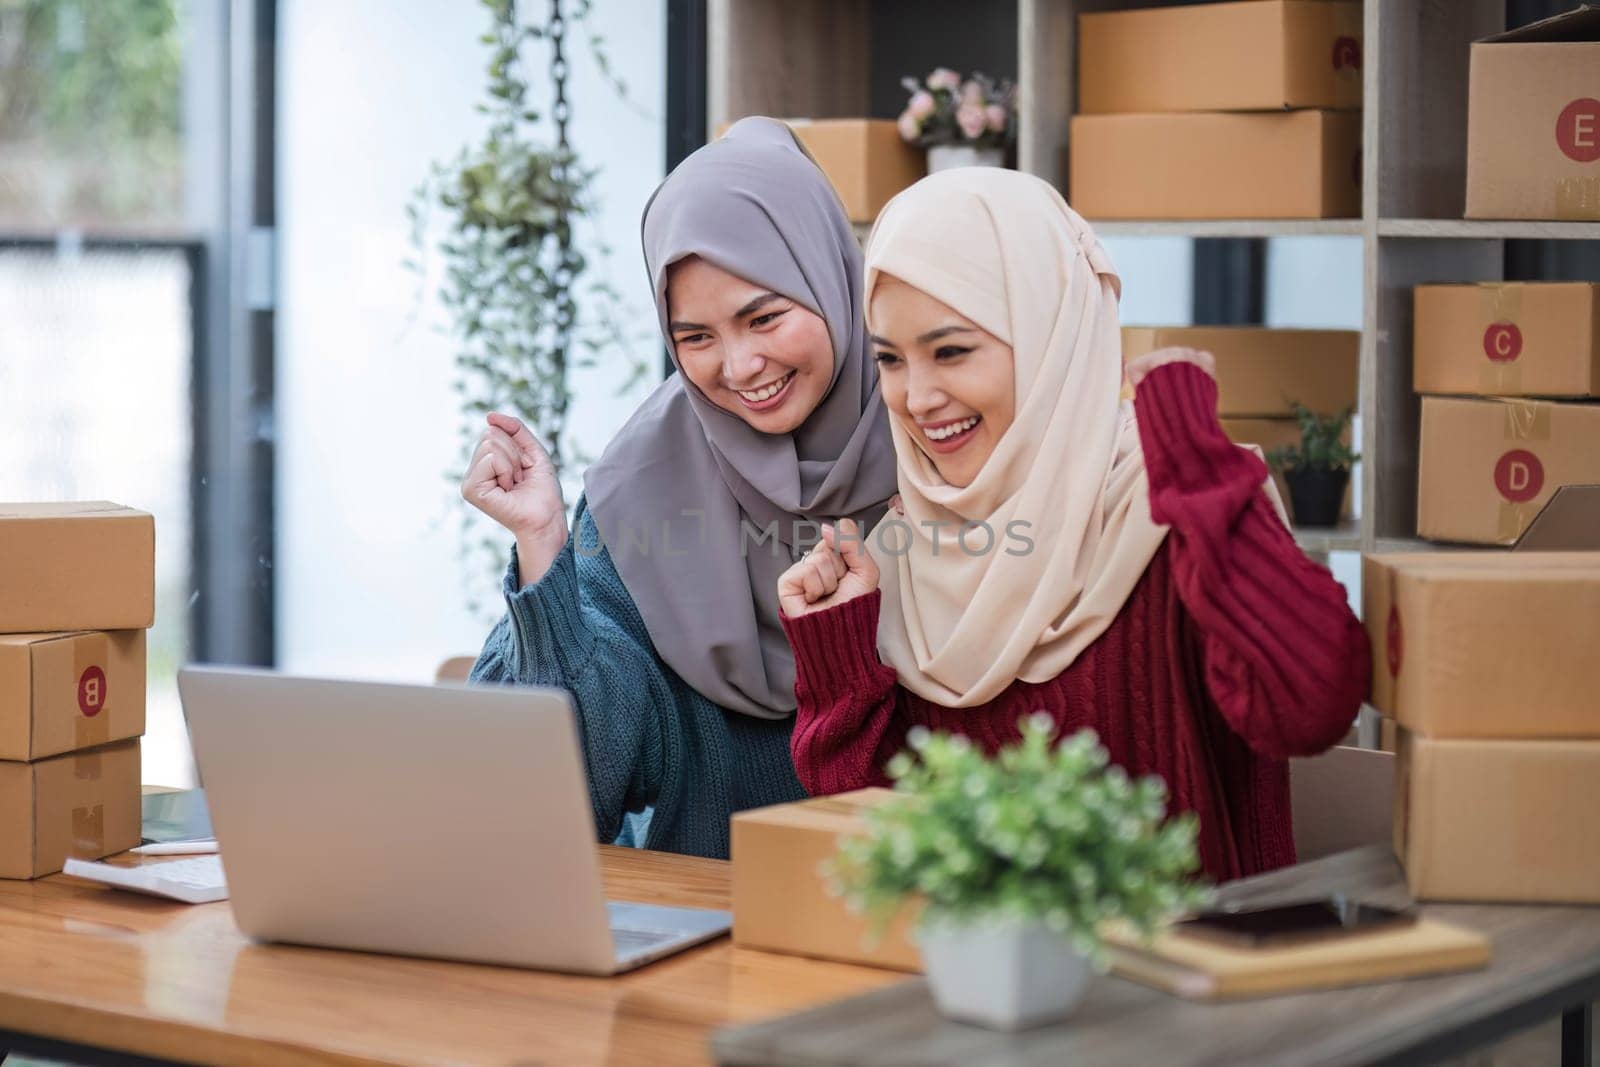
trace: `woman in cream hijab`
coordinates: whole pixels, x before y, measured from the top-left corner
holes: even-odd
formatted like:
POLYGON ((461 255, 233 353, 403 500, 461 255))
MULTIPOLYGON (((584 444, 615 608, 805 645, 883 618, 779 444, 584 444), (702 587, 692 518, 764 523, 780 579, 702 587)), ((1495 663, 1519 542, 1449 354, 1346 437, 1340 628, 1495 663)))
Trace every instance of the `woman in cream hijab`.
POLYGON ((889 203, 865 253, 867 314, 897 457, 901 506, 865 537, 849 519, 779 580, 780 605, 795 657, 798 708, 792 748, 799 778, 813 795, 883 782, 882 768, 915 726, 959 732, 991 751, 1014 739, 1023 716, 1043 711, 1065 734, 1089 725, 1128 772, 1164 776, 1176 809, 1199 814, 1202 863, 1210 877, 1228 880, 1293 862, 1286 759, 1331 747, 1352 724, 1368 686, 1369 645, 1340 585, 1299 551, 1281 517, 1259 456, 1232 444, 1219 427, 1209 354, 1167 349, 1122 368, 1117 304, 1121 284, 1091 230, 1047 183, 1015 171, 971 167, 930 176, 889 203), (1125 379, 1135 388, 1131 402, 1120 399, 1125 379))

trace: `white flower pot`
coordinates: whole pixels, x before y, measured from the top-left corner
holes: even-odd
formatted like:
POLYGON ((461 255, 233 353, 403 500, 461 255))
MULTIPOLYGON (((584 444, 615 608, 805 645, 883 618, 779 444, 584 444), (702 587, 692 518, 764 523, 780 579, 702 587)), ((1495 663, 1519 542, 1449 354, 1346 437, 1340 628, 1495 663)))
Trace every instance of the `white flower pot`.
POLYGON ((929 983, 939 1012, 949 1018, 995 1029, 1018 1030, 1062 1019, 1070 1014, 1084 996, 1093 973, 1092 963, 1066 940, 1043 925, 1012 920, 995 920, 965 924, 930 922, 918 928, 917 938, 929 983))
POLYGON ((927 170, 931 173, 962 166, 984 166, 999 167, 1004 165, 1004 151, 996 147, 980 147, 968 145, 937 145, 927 148, 927 170))

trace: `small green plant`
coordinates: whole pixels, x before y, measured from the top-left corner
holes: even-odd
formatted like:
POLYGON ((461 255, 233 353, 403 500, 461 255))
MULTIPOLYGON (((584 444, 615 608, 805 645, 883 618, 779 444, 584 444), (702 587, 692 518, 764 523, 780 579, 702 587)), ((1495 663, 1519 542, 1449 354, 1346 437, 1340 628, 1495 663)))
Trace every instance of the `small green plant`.
POLYGON ((845 839, 827 869, 833 891, 843 894, 852 910, 868 914, 879 931, 912 899, 923 902, 922 923, 967 922, 991 917, 1039 922, 1070 940, 1079 951, 1103 963, 1099 925, 1121 919, 1147 936, 1164 920, 1205 903, 1210 891, 1192 877, 1198 868, 1196 816, 1188 814, 1166 819, 1166 784, 1156 775, 1135 780, 1113 764, 1092 730, 1085 729, 1058 743, 1051 719, 1036 714, 1021 721, 1021 741, 988 758, 965 737, 912 730, 909 751, 893 757, 887 769, 900 796, 867 813, 868 833, 845 839))
POLYGON ((1331 471, 1349 470, 1360 458, 1345 442, 1354 409, 1348 407, 1333 416, 1319 415, 1296 401, 1291 408, 1301 430, 1301 444, 1297 446, 1280 446, 1267 451, 1268 462, 1282 470, 1305 469, 1331 471))

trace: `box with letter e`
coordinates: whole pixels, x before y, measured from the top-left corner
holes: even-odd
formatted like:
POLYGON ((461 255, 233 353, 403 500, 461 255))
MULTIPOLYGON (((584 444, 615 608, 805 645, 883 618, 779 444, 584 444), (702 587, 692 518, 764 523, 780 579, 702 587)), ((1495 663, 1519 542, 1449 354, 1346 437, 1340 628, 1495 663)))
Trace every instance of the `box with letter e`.
POLYGON ((1481 40, 1471 45, 1466 204, 1466 217, 1483 219, 1600 220, 1600 76, 1600 7, 1585 4, 1561 15, 1481 40))

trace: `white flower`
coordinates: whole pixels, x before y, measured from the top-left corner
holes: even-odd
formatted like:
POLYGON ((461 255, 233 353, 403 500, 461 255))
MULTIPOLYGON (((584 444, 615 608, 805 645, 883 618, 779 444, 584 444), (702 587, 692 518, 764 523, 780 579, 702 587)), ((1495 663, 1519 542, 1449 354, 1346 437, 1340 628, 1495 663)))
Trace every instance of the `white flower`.
POLYGON ((908 109, 898 117, 897 126, 899 134, 905 142, 915 142, 921 135, 921 124, 917 117, 908 109))
POLYGON ((976 140, 985 132, 987 125, 987 117, 983 107, 963 104, 956 112, 956 121, 964 136, 970 140, 976 140))
POLYGON ((926 80, 927 87, 932 90, 944 89, 953 92, 959 91, 961 84, 961 76, 954 71, 947 68, 939 67, 929 74, 926 80))
POLYGON ((911 96, 905 111, 921 121, 934 113, 936 109, 936 103, 932 94, 924 90, 919 90, 911 96))

